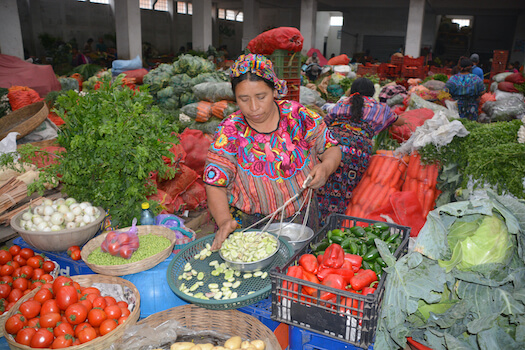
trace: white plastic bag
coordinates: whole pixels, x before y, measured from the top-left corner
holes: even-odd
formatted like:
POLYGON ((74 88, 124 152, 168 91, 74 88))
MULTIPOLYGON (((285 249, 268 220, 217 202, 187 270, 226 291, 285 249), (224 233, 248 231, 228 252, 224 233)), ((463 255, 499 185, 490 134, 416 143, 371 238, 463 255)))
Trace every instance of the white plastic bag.
POLYGON ((7 136, 0 141, 0 154, 5 154, 9 153, 16 152, 17 148, 17 146, 16 137, 20 134, 17 132, 9 132, 7 136))

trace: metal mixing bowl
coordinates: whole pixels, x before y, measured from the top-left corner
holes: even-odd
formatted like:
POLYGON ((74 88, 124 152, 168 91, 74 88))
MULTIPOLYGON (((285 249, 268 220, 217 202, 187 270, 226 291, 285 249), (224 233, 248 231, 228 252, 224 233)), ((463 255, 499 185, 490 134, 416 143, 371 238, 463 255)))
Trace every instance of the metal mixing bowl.
POLYGON ((274 252, 270 255, 260 260, 252 262, 245 262, 233 261, 228 259, 224 257, 220 249, 219 252, 220 257, 224 260, 226 265, 232 269, 243 272, 249 272, 254 271, 261 270, 270 265, 275 258, 280 247, 280 240, 275 237, 277 241, 277 246, 274 252))
POLYGON ((305 243, 313 237, 314 231, 310 228, 304 225, 304 231, 302 232, 303 228, 303 224, 291 223, 272 223, 267 229, 268 232, 275 235, 279 235, 279 230, 281 230, 280 236, 288 240, 293 247, 295 251, 299 250, 305 243))

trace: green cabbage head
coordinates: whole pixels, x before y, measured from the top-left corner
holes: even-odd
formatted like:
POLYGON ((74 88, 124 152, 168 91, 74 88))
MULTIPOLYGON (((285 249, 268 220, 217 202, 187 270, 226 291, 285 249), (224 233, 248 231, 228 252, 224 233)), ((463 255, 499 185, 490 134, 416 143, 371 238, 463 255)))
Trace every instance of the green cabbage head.
POLYGON ((512 236, 508 231, 504 221, 496 215, 490 216, 483 216, 476 221, 466 222, 458 220, 452 225, 447 237, 449 246, 452 251, 452 258, 448 261, 439 260, 439 265, 444 268, 449 272, 455 267, 464 271, 475 269, 477 266, 487 264, 507 264, 512 254, 514 247, 512 236))

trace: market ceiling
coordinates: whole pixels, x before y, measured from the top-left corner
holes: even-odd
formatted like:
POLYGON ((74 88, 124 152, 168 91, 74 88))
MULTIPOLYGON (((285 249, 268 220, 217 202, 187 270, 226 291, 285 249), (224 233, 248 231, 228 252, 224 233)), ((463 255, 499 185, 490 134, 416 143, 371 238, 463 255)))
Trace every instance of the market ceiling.
MULTIPOLYGON (((525 11, 525 0, 478 0, 474 1, 464 0, 426 0, 427 10, 437 14, 471 15, 494 14, 510 14, 515 15, 525 11)), ((336 11, 345 12, 357 9, 370 8, 408 8, 411 0, 367 0, 366 2, 354 0, 317 0, 317 7, 318 11, 336 11)), ((271 8, 300 9, 301 0, 259 0, 259 6, 262 8, 271 8)), ((242 0, 219 1, 217 3, 219 7, 224 8, 242 10, 243 4, 242 0)))

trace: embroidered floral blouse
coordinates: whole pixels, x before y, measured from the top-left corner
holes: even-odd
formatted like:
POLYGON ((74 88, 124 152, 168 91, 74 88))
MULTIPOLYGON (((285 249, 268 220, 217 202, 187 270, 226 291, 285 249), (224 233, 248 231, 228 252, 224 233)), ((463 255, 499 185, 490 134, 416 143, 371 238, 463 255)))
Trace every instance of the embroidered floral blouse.
MULTIPOLYGON (((280 120, 276 130, 269 133, 260 133, 250 127, 241 112, 237 111, 221 122, 208 151, 206 165, 204 171, 204 183, 214 186, 226 187, 230 204, 248 214, 258 213, 266 215, 272 213, 298 192, 314 165, 319 163, 318 157, 328 148, 338 143, 333 137, 320 116, 294 101, 276 101, 279 108, 280 120)), ((285 211, 285 217, 290 217, 299 209, 302 202, 302 198, 288 205, 285 211)))

